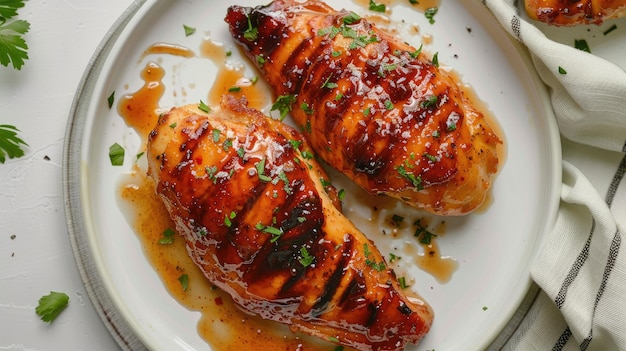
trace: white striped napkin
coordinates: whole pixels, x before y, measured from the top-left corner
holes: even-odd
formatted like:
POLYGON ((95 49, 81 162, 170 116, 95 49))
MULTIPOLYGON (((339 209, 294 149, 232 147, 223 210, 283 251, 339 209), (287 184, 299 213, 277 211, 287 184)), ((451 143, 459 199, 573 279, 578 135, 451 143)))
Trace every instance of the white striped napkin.
POLYGON ((523 2, 516 0, 483 0, 503 27, 530 50, 537 72, 549 87, 554 110, 563 140, 563 179, 560 208, 555 228, 546 237, 531 269, 531 276, 541 289, 530 301, 531 306, 512 336, 494 346, 507 350, 626 350, 626 246, 622 245, 626 224, 626 184, 622 182, 626 169, 626 72, 616 64, 573 47, 557 43, 548 37, 523 15, 523 2))

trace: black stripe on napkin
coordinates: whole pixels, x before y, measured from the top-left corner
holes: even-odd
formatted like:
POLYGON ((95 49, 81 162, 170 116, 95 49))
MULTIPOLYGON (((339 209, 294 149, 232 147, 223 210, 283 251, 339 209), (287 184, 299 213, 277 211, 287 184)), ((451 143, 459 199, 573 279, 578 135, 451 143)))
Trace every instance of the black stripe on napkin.
MULTIPOLYGON (((575 279, 577 275, 588 256, 591 239, 595 230, 595 220, 593 220, 589 235, 586 243, 567 275, 555 300, 556 305, 560 309, 564 303, 567 293, 569 287, 575 279)), ((596 310, 603 295, 605 288, 618 256, 621 245, 621 233, 618 227, 613 237, 603 275, 602 281, 596 295, 592 315, 592 321, 595 316, 596 310)), ((610 184, 605 197, 605 201, 610 209, 616 193, 626 173, 626 154, 618 167, 610 184)), ((562 349, 569 339, 571 335, 571 330, 567 327, 554 345, 553 350, 557 351, 562 349)), ((588 335, 580 345, 580 350, 586 351, 593 338, 593 328, 591 328, 588 335)), ((626 144, 623 149, 626 151, 626 144)))

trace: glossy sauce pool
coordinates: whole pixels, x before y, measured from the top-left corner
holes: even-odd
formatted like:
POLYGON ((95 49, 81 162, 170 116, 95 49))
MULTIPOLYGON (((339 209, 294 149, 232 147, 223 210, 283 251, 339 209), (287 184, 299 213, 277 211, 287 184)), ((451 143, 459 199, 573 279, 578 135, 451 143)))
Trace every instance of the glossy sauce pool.
MULTIPOLYGON (((334 350, 336 345, 330 342, 291 332, 288 327, 275 322, 267 321, 243 312, 235 306, 231 298, 211 284, 188 257, 183 238, 175 235, 171 244, 160 243, 165 231, 174 227, 164 206, 156 194, 154 182, 146 174, 146 170, 136 166, 131 174, 120 182, 120 197, 131 210, 131 221, 146 256, 169 292, 180 304, 190 310, 202 312, 197 328, 199 334, 215 351, 244 350, 334 350), (188 285, 181 282, 183 277, 188 278, 188 285)), ((388 249, 398 260, 386 255, 389 265, 401 273, 404 264, 412 264, 429 273, 441 283, 449 281, 458 267, 457 261, 441 252, 436 239, 446 235, 446 221, 426 216, 415 210, 400 222, 393 215, 398 201, 369 195, 357 188, 347 188, 352 196, 343 204, 347 214, 353 205, 372 209, 366 221, 369 228, 361 228, 365 233, 381 231, 394 237, 406 237, 405 244, 388 249), (420 227, 435 235, 426 243, 411 236, 420 227)), ((254 77, 245 77, 241 69, 228 68, 224 65, 229 52, 219 43, 204 38, 198 55, 209 60, 221 67, 207 96, 208 105, 217 106, 222 94, 232 94, 239 97, 245 96, 251 107, 260 109, 271 103, 271 96, 265 85, 257 84, 254 77)), ((159 102, 164 92, 162 79, 165 72, 157 63, 149 62, 140 73, 145 83, 140 89, 121 98, 116 109, 128 125, 136 130, 144 142, 157 121, 160 108, 159 102)), ((191 50, 175 45, 159 43, 146 49, 145 53, 171 55, 186 58, 196 56, 191 50)), ((476 106, 485 107, 469 88, 461 87, 476 106)), ((486 117, 499 133, 498 125, 493 117, 486 113, 486 117)), ((415 285, 417 291, 420 284, 407 275, 407 285, 415 285)), ((504 163, 504 151, 499 149, 500 164, 504 163)), ((482 210, 491 202, 489 197, 482 210)), ((486 108, 480 110, 488 112, 486 108)))

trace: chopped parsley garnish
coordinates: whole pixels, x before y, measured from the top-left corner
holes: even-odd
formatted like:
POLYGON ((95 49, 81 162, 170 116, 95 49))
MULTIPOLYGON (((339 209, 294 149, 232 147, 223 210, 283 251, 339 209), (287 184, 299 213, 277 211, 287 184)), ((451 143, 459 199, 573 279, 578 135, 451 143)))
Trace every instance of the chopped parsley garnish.
POLYGON ((384 103, 386 109, 389 110, 393 110, 394 108, 394 104, 390 101, 392 100, 386 100, 384 103))
POLYGON ((205 167, 205 170, 209 179, 215 182, 216 182, 217 178, 216 179, 216 174, 218 170, 217 166, 213 165, 214 166, 209 166, 205 167))
POLYGON ((223 143, 223 147, 224 151, 229 151, 233 144, 233 139, 229 138, 227 138, 223 143))
POLYGON ((428 153, 424 153, 424 157, 425 157, 432 162, 437 162, 437 157, 433 155, 428 153))
POLYGON ((431 95, 421 102, 421 107, 424 108, 436 107, 437 103, 438 103, 438 99, 437 95, 431 95))
POLYGON ((258 28, 252 26, 251 20, 249 16, 247 17, 248 27, 245 31, 244 30, 243 36, 246 40, 251 41, 255 41, 258 37, 258 28))
POLYGON ((417 190, 422 190, 423 188, 422 181, 420 176, 416 176, 411 172, 407 172, 405 167, 402 165, 396 168, 397 171, 399 175, 409 181, 413 186, 417 188, 417 190))
POLYGON ((558 68, 558 72, 563 75, 567 74, 566 70, 560 66, 558 68))
POLYGON ((332 89, 337 87, 338 86, 336 83, 330 82, 331 77, 332 79, 332 73, 324 82, 321 87, 322 88, 327 88, 332 89))
POLYGON ((1 124, 0 127, 0 163, 5 163, 7 155, 9 159, 21 157, 24 155, 24 150, 20 147, 23 145, 27 145, 22 139, 17 136, 18 129, 14 126, 5 124, 1 124))
POLYGON ((310 255, 306 248, 303 245, 300 250, 300 256, 299 261, 302 266, 307 267, 314 263, 314 256, 310 255))
POLYGON ((241 87, 237 86, 231 86, 228 90, 228 92, 240 92, 242 90, 241 87))
POLYGON ((271 180, 272 179, 268 176, 264 174, 265 168, 266 159, 264 158, 257 163, 255 167, 258 175, 259 179, 265 182, 270 182, 271 180))
POLYGON ((575 48, 586 52, 591 53, 590 47, 589 46, 585 39, 575 39, 574 46, 575 48))
POLYGON ((312 108, 308 103, 304 102, 300 106, 303 111, 304 112, 309 115, 312 115, 314 112, 312 108))
POLYGON ((412 52, 409 54, 411 58, 415 59, 416 58, 419 56, 422 50, 423 46, 423 43, 418 49, 413 52, 412 52))
POLYGON ((111 109, 113 105, 114 101, 115 90, 109 96, 107 99, 108 108, 111 109))
POLYGON ((391 263, 397 260, 400 260, 401 258, 401 256, 398 256, 392 253, 389 254, 390 257, 389 262, 391 263))
POLYGON ((384 12, 386 11, 386 7, 385 4, 377 4, 374 0, 370 0, 369 3, 369 10, 377 12, 384 12))
POLYGON ((195 33, 196 29, 197 28, 193 27, 187 25, 183 25, 185 36, 187 36, 187 37, 195 33))
POLYGON ((221 131, 218 129, 213 129, 212 132, 212 136, 213 142, 218 143, 220 139, 221 131))
POLYGON ((270 111, 278 110, 280 113, 280 119, 282 122, 286 116, 292 109, 292 104, 296 101, 296 97, 293 95, 283 95, 278 97, 271 107, 270 111))
POLYGON ((435 19, 434 18, 438 11, 438 8, 436 7, 430 7, 432 8, 428 8, 425 12, 425 16, 429 21, 430 24, 434 24, 435 23, 435 19))
POLYGON ((11 63, 14 69, 21 70, 25 60, 28 59, 28 46, 22 36, 30 30, 30 23, 25 20, 16 20, 8 21, 12 18, 17 15, 17 10, 25 5, 23 0, 5 0, 0 2, 0 64, 6 67, 11 63))
POLYGON ((369 250, 369 248, 368 244, 364 244, 363 249, 364 247, 364 254, 366 258, 366 259, 365 263, 377 271, 382 271, 386 269, 386 265, 385 265, 384 261, 378 262, 378 264, 375 260, 371 260, 369 256, 373 253, 369 250))
POLYGON ((417 237, 420 243, 424 245, 430 245, 434 237, 437 237, 437 235, 429 231, 426 227, 421 225, 420 220, 418 220, 413 224, 417 226, 413 237, 417 237))
POLYGON ((123 165, 125 153, 125 151, 123 147, 117 143, 115 143, 109 147, 109 155, 110 161, 113 166, 119 166, 123 165))
POLYGON ((204 112, 209 113, 210 111, 210 107, 201 100, 200 101, 198 105, 198 109, 204 112))
POLYGON ((245 152, 246 153, 244 148, 242 147, 244 146, 240 146, 237 150, 237 155, 242 158, 245 156, 245 152))
POLYGON ((277 241, 284 233, 283 232, 280 228, 273 227, 271 226, 267 226, 261 223, 257 223, 255 226, 255 229, 259 230, 265 233, 271 234, 273 236, 270 240, 271 244, 277 241))
POLYGON ((393 214, 391 218, 392 223, 396 226, 399 227, 402 222, 403 222, 404 218, 405 217, 395 214, 393 214))
POLYGON ((265 64, 266 61, 265 58, 261 55, 257 55, 256 57, 256 61, 260 68, 261 67, 265 64))
POLYGON ((363 112, 364 116, 366 117, 370 115, 371 111, 371 107, 368 107, 364 109, 363 112))
POLYGON ((414 4, 419 4, 419 1, 417 0, 409 0, 409 3, 414 4))
POLYGON ((438 54, 438 52, 437 52, 433 55, 432 59, 432 63, 435 67, 439 67, 438 54))
POLYGON ((398 280, 399 285, 401 289, 405 289, 409 287, 409 285, 407 285, 405 277, 399 277, 398 280))
POLYGON ((158 241, 158 244, 163 245, 168 245, 174 243, 175 231, 170 228, 168 228, 163 231, 162 236, 158 241))
POLYGON ((183 291, 185 292, 188 290, 189 278, 187 274, 181 274, 183 275, 179 276, 178 280, 180 283, 183 291))
POLYGON ((346 193, 345 189, 340 189, 338 192, 338 197, 339 201, 343 201, 346 195, 346 193))
POLYGON ((232 226, 232 218, 233 220, 236 216, 236 212, 234 211, 233 210, 230 214, 226 215, 225 216, 224 221, 224 225, 229 228, 232 226))
POLYGON ((302 141, 298 140, 289 140, 289 142, 291 146, 294 150, 298 150, 302 144, 302 141))
POLYGON ((342 52, 343 51, 338 50, 336 50, 331 53, 331 54, 333 57, 337 57, 341 56, 342 52))
POLYGON ((36 314, 41 317, 44 322, 51 322, 68 306, 69 300, 69 296, 64 293, 51 291, 49 295, 46 295, 40 298, 38 302, 38 305, 35 309, 36 314))
POLYGON ((168 126, 173 129, 177 126, 177 124, 175 121, 174 123, 172 123, 168 126))
POLYGON ((433 132, 432 135, 435 138, 439 138, 441 133, 439 132, 441 131, 437 130, 433 132))
POLYGON ((354 12, 351 12, 343 18, 343 22, 348 25, 351 24, 353 24, 359 21, 361 18, 359 15, 354 12))

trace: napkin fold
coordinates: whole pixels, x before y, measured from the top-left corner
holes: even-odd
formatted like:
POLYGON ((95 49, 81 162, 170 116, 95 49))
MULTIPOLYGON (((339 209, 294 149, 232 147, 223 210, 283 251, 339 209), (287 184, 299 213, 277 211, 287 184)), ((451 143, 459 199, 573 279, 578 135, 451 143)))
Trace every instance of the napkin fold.
MULTIPOLYGON (((624 231, 618 223, 626 219, 626 212, 619 219, 611 207, 615 201, 626 204, 626 184, 620 185, 626 171, 626 155, 616 164, 607 163, 602 169, 587 169, 587 175, 569 162, 563 160, 563 176, 560 207, 554 229, 543 238, 542 245, 531 267, 531 276, 540 289, 533 299, 524 317, 507 341, 495 347, 507 350, 626 350, 626 247, 623 243, 624 231), (597 186, 606 182, 606 195, 601 197, 597 186), (593 183, 587 179, 590 172, 597 181, 593 183)), ((553 107, 561 135, 574 142, 610 152, 626 152, 626 72, 614 63, 575 48, 553 41, 523 16, 523 2, 516 0, 482 0, 505 30, 528 48, 537 71, 549 90, 553 107)))

